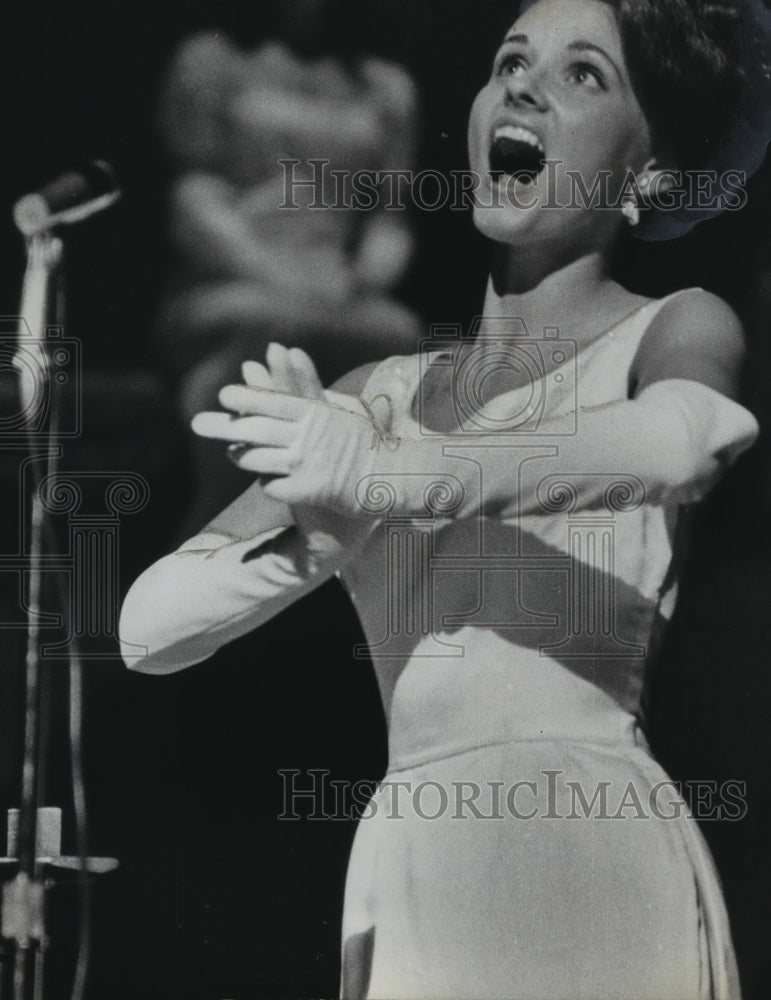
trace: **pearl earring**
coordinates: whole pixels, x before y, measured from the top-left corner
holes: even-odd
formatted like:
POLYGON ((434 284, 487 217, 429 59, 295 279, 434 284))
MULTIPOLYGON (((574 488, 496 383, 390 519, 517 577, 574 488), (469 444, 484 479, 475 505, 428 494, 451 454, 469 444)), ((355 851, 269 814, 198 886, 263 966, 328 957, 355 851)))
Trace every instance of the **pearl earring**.
POLYGON ((640 221, 640 211, 636 201, 634 198, 628 197, 623 200, 621 209, 622 213, 629 223, 631 227, 636 227, 640 221))

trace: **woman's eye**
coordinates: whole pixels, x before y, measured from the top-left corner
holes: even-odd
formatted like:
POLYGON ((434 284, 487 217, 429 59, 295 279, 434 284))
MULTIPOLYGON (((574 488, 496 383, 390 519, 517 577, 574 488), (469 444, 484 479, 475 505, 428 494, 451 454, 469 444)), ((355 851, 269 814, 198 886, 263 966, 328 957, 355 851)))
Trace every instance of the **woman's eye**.
POLYGON ((606 89, 606 85, 604 77, 600 70, 590 64, 584 63, 579 63, 570 68, 569 77, 573 82, 590 89, 606 89))
POLYGON ((518 74, 525 69, 525 62, 522 56, 513 54, 502 57, 498 62, 496 68, 496 75, 501 77, 508 76, 513 76, 518 74))

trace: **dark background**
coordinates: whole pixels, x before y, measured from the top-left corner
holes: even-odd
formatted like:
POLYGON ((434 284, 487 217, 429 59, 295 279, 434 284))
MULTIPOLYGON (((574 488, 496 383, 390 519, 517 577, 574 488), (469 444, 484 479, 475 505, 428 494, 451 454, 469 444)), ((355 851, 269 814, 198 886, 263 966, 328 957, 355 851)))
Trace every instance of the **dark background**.
MULTIPOLYGON (((370 667, 352 660, 358 625, 338 586, 329 585, 259 633, 233 645, 199 668, 165 679, 129 674, 116 659, 87 664, 85 738, 92 853, 118 856, 122 868, 95 887, 94 953, 89 994, 95 1000, 156 1000, 332 996, 337 993, 339 927, 344 874, 353 823, 277 821, 282 805, 281 769, 328 769, 332 779, 378 778, 385 767, 384 729, 370 667)), ((186 430, 175 421, 173 378, 154 342, 153 325, 169 259, 165 236, 167 169, 153 123, 165 64, 181 38, 197 29, 219 27, 247 47, 269 34, 276 19, 270 4, 82 0, 17 7, 3 39, 4 148, 0 202, 0 314, 17 311, 24 252, 9 218, 15 198, 86 158, 102 156, 117 166, 126 191, 120 207, 72 232, 68 244, 69 335, 82 340, 85 366, 83 434, 65 452, 65 468, 138 472, 151 483, 150 506, 121 524, 121 577, 124 588, 153 560, 176 544, 191 485, 186 430)), ((771 996, 769 830, 768 648, 771 637, 770 457, 767 434, 731 473, 700 514, 693 559, 685 569, 681 604, 652 687, 651 740, 674 778, 747 781, 749 813, 741 823, 703 825, 724 880, 747 997, 771 996)), ((421 164, 447 171, 465 166, 465 123, 473 95, 487 74, 489 57, 514 5, 494 0, 396 0, 387 4, 359 3, 345 39, 407 64, 420 85, 422 100, 421 164)), ((722 294, 739 310, 749 333, 746 400, 768 429, 768 322, 771 287, 767 169, 753 179, 748 209, 708 224, 678 243, 627 248, 622 276, 638 290, 654 295, 695 284, 722 294)), ((469 322, 482 297, 487 252, 465 216, 449 213, 418 217, 419 255, 402 293, 428 322, 469 322)), ((18 805, 21 631, 5 630, 0 699, 0 795, 4 805, 18 805)), ((76 927, 73 890, 58 889, 52 932, 54 981, 66 982, 76 927)), ((17 531, 14 458, 3 474, 2 552, 14 551, 17 531)), ((69 808, 62 734, 53 720, 49 802, 69 808)), ((18 600, 14 587, 4 588, 3 608, 18 600)))

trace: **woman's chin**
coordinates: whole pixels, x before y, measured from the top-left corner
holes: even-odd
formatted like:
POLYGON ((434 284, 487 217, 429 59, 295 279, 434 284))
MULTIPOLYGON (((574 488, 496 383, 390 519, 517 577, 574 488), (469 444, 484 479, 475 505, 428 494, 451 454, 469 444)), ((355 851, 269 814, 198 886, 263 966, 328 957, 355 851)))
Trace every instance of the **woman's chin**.
POLYGON ((477 204, 474 208, 473 215, 474 225, 481 234, 494 241, 512 244, 516 244, 528 239, 532 239, 535 234, 535 225, 537 220, 538 210, 537 205, 527 208, 521 208, 510 205, 484 205, 477 204))

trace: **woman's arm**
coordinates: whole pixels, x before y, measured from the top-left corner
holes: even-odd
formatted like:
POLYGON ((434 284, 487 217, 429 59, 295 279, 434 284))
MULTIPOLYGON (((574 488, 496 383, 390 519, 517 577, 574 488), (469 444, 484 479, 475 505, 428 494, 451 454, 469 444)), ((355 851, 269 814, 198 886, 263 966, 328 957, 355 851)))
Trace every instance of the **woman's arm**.
MULTIPOLYGON (((333 576, 349 557, 356 538, 348 525, 306 507, 295 510, 268 497, 257 482, 199 534, 151 566, 132 586, 123 604, 120 625, 122 652, 127 666, 140 672, 171 673, 205 660, 226 643, 253 630, 333 576)), ((341 380, 340 387, 348 392, 362 390, 372 366, 365 366, 341 380)), ((271 371, 280 383, 291 377, 281 370, 288 360, 288 353, 279 348, 271 351, 271 371)), ((250 384, 272 382, 261 365, 244 368, 250 384)), ((320 387, 296 380, 292 389, 318 392, 320 387)))
MULTIPOLYGON (((457 435, 378 442, 371 427, 350 428, 351 418, 342 413, 318 414, 302 428, 300 449, 305 457, 290 468, 269 467, 271 472, 285 474, 268 485, 271 496, 300 503, 307 489, 330 509, 345 510, 349 517, 391 515, 424 516, 428 513, 457 517, 501 513, 511 516, 549 512, 550 484, 559 479, 570 483, 573 510, 600 508, 605 504, 610 480, 634 481, 646 502, 659 503, 669 499, 685 504, 701 499, 725 470, 757 437, 757 423, 748 410, 702 383, 687 379, 665 379, 649 385, 635 398, 580 412, 577 421, 572 417, 547 422, 534 434, 457 435)), ((259 455, 250 468, 263 461, 259 455)))
MULTIPOLYGON (((554 464, 562 471, 576 470, 582 456, 585 471, 601 474, 586 479, 579 494, 579 506, 592 507, 602 496, 604 475, 633 475, 642 482, 648 500, 674 499, 685 503, 700 500, 727 468, 755 440, 758 430, 754 417, 736 402, 745 354, 744 334, 738 317, 724 301, 698 289, 671 298, 657 312, 639 346, 630 371, 630 398, 599 410, 579 413, 579 432, 574 439, 561 442, 554 464)), ((519 497, 523 505, 535 500, 532 489, 519 497)))
POLYGON ((266 529, 245 540, 232 540, 215 530, 206 530, 181 546, 178 550, 154 563, 132 586, 124 602, 120 623, 121 648, 126 665, 140 672, 171 673, 203 661, 228 642, 253 630, 331 577, 339 565, 323 551, 315 551, 311 542, 296 526, 284 525, 266 529))
POLYGON ((296 504, 313 495, 318 503, 352 518, 367 518, 385 511, 376 502, 382 498, 391 514, 425 515, 429 482, 441 485, 433 494, 449 517, 504 510, 511 515, 548 511, 549 484, 568 476, 574 509, 588 509, 605 504, 610 478, 634 479, 647 502, 700 500, 729 464, 756 439, 757 425, 751 414, 733 400, 743 353, 740 326, 726 305, 703 292, 667 302, 642 344, 632 372, 636 385, 634 397, 579 412, 577 424, 574 416, 545 423, 534 433, 463 434, 385 439, 367 416, 324 403, 230 387, 221 396, 226 408, 251 415, 242 421, 208 413, 202 419, 200 432, 217 438, 247 440, 254 446, 240 457, 241 467, 277 476, 265 489, 273 498, 296 504))
MULTIPOLYGON (((641 342, 630 371, 630 398, 578 413, 577 433, 572 434, 573 418, 543 423, 528 449, 516 433, 509 435, 513 461, 506 462, 501 452, 483 448, 494 443, 492 438, 471 443, 482 447, 459 449, 478 461, 477 477, 482 482, 480 505, 528 514, 542 512, 546 487, 553 476, 569 475, 576 509, 588 509, 605 504, 610 477, 637 479, 650 503, 670 498, 685 503, 700 500, 726 469, 755 440, 758 430, 754 417, 736 402, 745 351, 743 330, 737 316, 724 301, 700 289, 670 298, 658 311, 641 342), (526 460, 531 451, 546 451, 542 459, 526 460)), ((418 451, 408 444, 404 458, 416 464, 418 451)), ((448 441, 440 445, 446 453, 448 441)), ((424 460, 429 448, 422 448, 424 460)))

